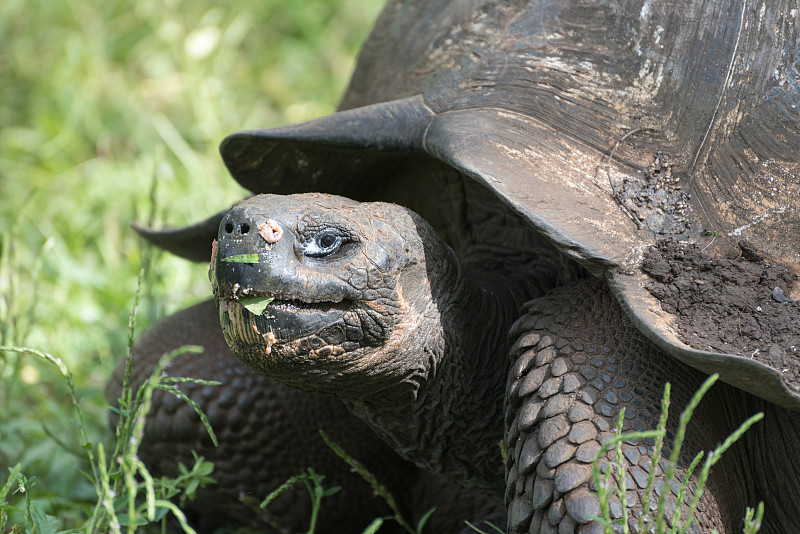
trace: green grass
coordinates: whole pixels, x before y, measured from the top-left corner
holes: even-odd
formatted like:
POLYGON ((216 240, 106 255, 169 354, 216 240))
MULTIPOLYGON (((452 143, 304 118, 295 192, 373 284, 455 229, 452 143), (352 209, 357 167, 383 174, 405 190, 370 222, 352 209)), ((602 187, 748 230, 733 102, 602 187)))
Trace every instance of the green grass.
POLYGON ((154 320, 210 295, 205 265, 192 265, 160 253, 150 256, 128 225, 132 221, 161 225, 182 225, 205 217, 242 197, 243 191, 229 178, 216 150, 223 136, 241 129, 275 126, 331 113, 346 86, 356 53, 380 7, 381 1, 331 0, 304 2, 289 0, 244 1, 3 0, 0 4, 0 239, 0 344, 33 347, 60 359, 72 373, 74 391, 86 420, 79 428, 60 369, 39 357, 11 352, 0 353, 0 486, 15 464, 33 484, 28 492, 8 496, 22 510, 29 494, 66 529, 82 525, 96 502, 95 487, 80 473, 91 469, 83 443, 111 443, 103 387, 113 365, 126 352, 128 321, 141 266, 150 264, 138 314, 139 332, 154 320))
MULTIPOLYGON (((719 374, 712 374, 700 386, 681 413, 676 434, 672 442, 668 444, 671 452, 666 462, 666 471, 661 471, 662 450, 667 432, 671 387, 669 383, 665 385, 659 421, 654 430, 622 432, 625 410, 621 409, 618 415, 615 437, 605 442, 598 451, 593 466, 592 475, 599 501, 600 513, 598 520, 604 527, 604 534, 629 533, 631 520, 626 499, 626 465, 622 450, 622 443, 634 444, 647 439, 653 440, 653 451, 646 484, 642 496, 641 509, 654 511, 639 516, 636 522, 636 532, 653 532, 657 534, 685 534, 693 524, 696 511, 711 469, 731 446, 754 424, 763 419, 764 413, 757 413, 746 420, 712 451, 698 452, 687 468, 682 480, 677 477, 677 469, 687 428, 695 410, 704 396, 718 379, 719 374), (663 488, 670 488, 670 481, 680 482, 675 502, 689 504, 684 516, 681 506, 671 518, 666 511, 668 490, 654 496, 657 479, 661 481, 663 488), (622 515, 617 519, 612 519, 611 508, 612 497, 617 497, 622 515), (696 485, 692 497, 688 498, 687 490, 692 476, 696 477, 696 485), (609 451, 614 451, 611 462, 606 461, 609 451), (703 462, 699 474, 694 470, 703 462), (651 508, 651 498, 655 506, 651 508)), ((760 528, 764 511, 763 502, 756 509, 746 508, 744 520, 744 534, 756 534, 760 528)))

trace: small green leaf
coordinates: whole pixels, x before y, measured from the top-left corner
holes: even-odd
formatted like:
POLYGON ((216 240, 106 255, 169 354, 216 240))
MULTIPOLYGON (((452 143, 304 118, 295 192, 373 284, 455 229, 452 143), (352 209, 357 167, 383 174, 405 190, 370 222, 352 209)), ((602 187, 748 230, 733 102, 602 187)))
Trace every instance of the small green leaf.
POLYGON ((243 297, 239 299, 240 304, 251 313, 255 315, 261 315, 266 308, 275 298, 270 297, 243 297))
POLYGON ((57 532, 58 522, 54 516, 47 515, 39 502, 35 501, 30 501, 30 513, 37 532, 41 534, 54 534, 57 532))
POLYGON ((6 504, 0 504, 0 511, 11 511, 23 514, 25 513, 22 509, 6 504))
POLYGON ((323 497, 327 497, 335 494, 341 490, 341 486, 335 486, 324 490, 324 491, 322 495, 323 497))
POLYGON ((425 525, 430 518, 437 509, 433 507, 427 511, 418 522, 416 532, 421 533, 425 525))
MULTIPOLYGON (((130 521, 128 513, 124 513, 117 516, 120 526, 126 527, 130 526, 130 521)), ((138 527, 146 525, 152 523, 144 516, 138 516, 134 518, 134 526, 138 527)), ((154 522, 159 520, 161 518, 154 520, 154 522)), ((164 515, 167 513, 165 511, 164 515)))
POLYGON ((384 519, 379 517, 374 520, 363 532, 362 534, 375 534, 379 529, 383 525, 384 519))
POLYGON ((258 254, 242 254, 238 255, 228 256, 220 259, 224 262, 241 263, 259 263, 259 258, 258 254))

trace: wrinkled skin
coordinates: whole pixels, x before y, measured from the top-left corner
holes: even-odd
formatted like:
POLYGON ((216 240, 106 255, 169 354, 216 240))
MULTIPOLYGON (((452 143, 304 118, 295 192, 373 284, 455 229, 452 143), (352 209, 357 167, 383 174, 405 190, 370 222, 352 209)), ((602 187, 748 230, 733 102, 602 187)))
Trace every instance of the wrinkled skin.
MULTIPOLYGON (((243 340, 234 346, 239 354, 249 354, 245 360, 259 371, 291 384, 296 373, 280 373, 285 360, 301 362, 321 358, 329 359, 336 368, 315 377, 321 391, 331 394, 351 375, 360 376, 367 369, 379 368, 386 379, 379 392, 388 401, 405 398, 416 393, 399 384, 413 385, 413 375, 395 362, 400 344, 418 342, 402 334, 415 331, 414 325, 430 306, 430 290, 425 283, 422 241, 412 238, 415 221, 410 217, 396 223, 380 215, 381 206, 367 219, 357 216, 358 204, 344 205, 335 219, 327 217, 332 208, 324 198, 310 196, 299 203, 277 197, 273 199, 284 204, 273 219, 284 228, 285 238, 271 244, 255 229, 265 224, 258 215, 251 213, 248 203, 240 203, 221 225, 224 237, 219 243, 216 258, 224 258, 257 250, 265 261, 256 263, 214 262, 216 271, 225 273, 224 277, 215 291, 219 295, 223 328, 235 328, 243 340), (270 320, 260 316, 239 318, 236 298, 264 295, 277 299, 268 307, 270 320), (322 254, 328 239, 337 249, 336 259, 322 254), (260 281, 264 274, 269 277, 269 294, 259 291, 260 281), (379 352, 364 349, 378 346, 386 348, 379 352), (405 278, 420 283, 402 283, 400 276, 405 278), (255 222, 231 222, 241 218, 255 222), (266 350, 271 357, 261 358, 266 350)), ((374 383, 369 392, 376 393, 374 383)))
MULTIPOLYGON (((490 280, 473 264, 467 269, 424 221, 405 207, 378 203, 359 204, 336 196, 310 194, 285 197, 264 194, 241 202, 223 219, 211 274, 224 335, 231 349, 252 368, 301 388, 338 397, 405 458, 501 501, 504 488, 511 532, 594 531, 590 516, 597 513, 597 501, 588 491, 590 464, 599 443, 610 436, 619 404, 627 408, 626 428, 654 428, 663 383, 673 381, 673 405, 684 405, 703 376, 663 354, 632 327, 602 284, 580 280, 543 296, 540 281, 513 286, 497 275, 490 280), (269 220, 277 221, 283 232, 280 240, 271 243, 255 229, 269 220), (260 314, 253 314, 244 306, 252 296, 275 298, 260 314), (256 254, 249 264, 225 261, 244 254, 256 254), (505 467, 498 443, 505 441, 510 456, 505 467), (520 302, 530 298, 523 315, 519 317, 520 302)), ((682 473, 696 450, 712 448, 739 424, 750 407, 767 411, 767 421, 720 463, 700 501, 694 531, 737 532, 745 504, 767 500, 766 532, 787 532, 791 521, 784 510, 797 510, 796 492, 778 492, 770 480, 798 468, 795 464, 768 459, 778 435, 797 453, 798 417, 732 388, 721 385, 698 413, 677 473, 682 473)), ((635 466, 649 466, 647 448, 625 449, 635 466)), ((639 485, 630 493, 633 516, 641 513, 639 485)), ((672 494, 667 516, 679 505, 672 494)), ((696 482, 691 477, 685 509, 696 482)))

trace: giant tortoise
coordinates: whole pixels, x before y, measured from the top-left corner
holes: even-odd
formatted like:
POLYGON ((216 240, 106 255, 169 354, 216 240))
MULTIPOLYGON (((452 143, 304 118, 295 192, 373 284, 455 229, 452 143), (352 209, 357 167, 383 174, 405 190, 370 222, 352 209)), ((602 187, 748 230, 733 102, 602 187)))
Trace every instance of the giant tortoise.
MULTIPOLYGON (((256 371, 300 389, 337 397, 407 460, 505 503, 509 532, 594 532, 598 498, 591 492, 590 465, 601 443, 613 435, 619 409, 626 408, 624 430, 656 426, 663 384, 672 382, 672 406, 682 406, 708 372, 722 377, 695 413, 684 448, 692 453, 713 448, 754 411, 766 414, 718 463, 701 497, 694 529, 737 532, 745 505, 767 504, 762 532, 794 532, 800 515, 800 374, 797 364, 800 328, 800 8, 794 0, 571 1, 390 0, 365 45, 339 113, 293 126, 232 134, 220 150, 233 178, 257 195, 192 228, 145 234, 153 241, 189 256, 202 255, 218 230, 210 272, 223 332, 232 351, 256 371)), ((625 444, 631 521, 643 513, 640 499, 652 449, 643 443, 625 444)), ((666 516, 687 506, 674 500, 666 516)), ((660 491, 678 491, 669 480, 660 491)))

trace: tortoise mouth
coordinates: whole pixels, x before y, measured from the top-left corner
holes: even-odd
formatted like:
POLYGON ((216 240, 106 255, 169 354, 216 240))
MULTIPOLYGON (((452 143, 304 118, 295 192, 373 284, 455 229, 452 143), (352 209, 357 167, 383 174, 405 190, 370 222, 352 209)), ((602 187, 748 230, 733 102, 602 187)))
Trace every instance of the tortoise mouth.
MULTIPOLYGON (((338 302, 327 301, 313 302, 290 298, 252 297, 253 299, 267 299, 254 307, 246 298, 232 298, 220 299, 219 306, 220 321, 224 335, 229 341, 238 345, 261 346, 268 355, 272 352, 273 346, 296 345, 298 340, 308 340, 308 347, 300 352, 312 352, 324 346, 341 345, 345 340, 345 315, 355 307, 357 303, 344 299, 338 302)), ((292 353, 297 353, 297 347, 293 348, 292 353)))

